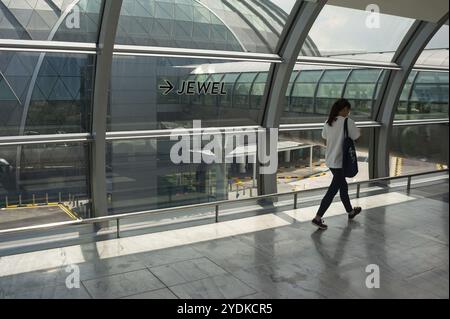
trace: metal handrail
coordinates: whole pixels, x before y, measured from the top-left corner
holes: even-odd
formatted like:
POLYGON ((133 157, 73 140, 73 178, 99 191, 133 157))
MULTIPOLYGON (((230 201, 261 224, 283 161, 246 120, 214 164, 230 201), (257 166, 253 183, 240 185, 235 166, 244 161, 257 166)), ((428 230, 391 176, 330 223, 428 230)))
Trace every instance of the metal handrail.
MULTIPOLYGON (((255 201, 277 197, 292 195, 294 196, 294 209, 297 209, 298 199, 298 194, 313 191, 327 190, 329 186, 319 188, 263 195, 235 200, 227 200, 176 207, 122 214, 92 218, 88 219, 71 221, 54 223, 41 225, 22 227, 4 230, 0 230, 0 235, 11 234, 39 230, 47 230, 61 228, 71 226, 76 226, 102 223, 112 221, 116 221, 116 229, 117 237, 120 238, 120 220, 146 216, 195 208, 215 207, 215 218, 216 222, 219 222, 219 208, 221 205, 241 203, 251 201, 255 201)), ((374 183, 385 181, 389 181, 401 179, 407 179, 407 190, 409 193, 411 186, 412 178, 420 176, 442 173, 449 173, 449 169, 433 171, 400 176, 379 178, 349 183, 349 186, 357 185, 357 199, 360 195, 360 188, 361 184, 374 183)))

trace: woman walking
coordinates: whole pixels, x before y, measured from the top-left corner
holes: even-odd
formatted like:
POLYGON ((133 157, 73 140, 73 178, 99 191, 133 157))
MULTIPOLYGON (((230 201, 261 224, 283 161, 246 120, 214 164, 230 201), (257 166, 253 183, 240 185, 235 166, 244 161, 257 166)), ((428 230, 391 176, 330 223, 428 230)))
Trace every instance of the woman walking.
POLYGON ((347 99, 339 99, 333 105, 328 119, 324 126, 322 133, 322 137, 327 140, 326 144, 327 148, 326 153, 326 164, 333 174, 333 178, 328 190, 322 201, 316 216, 312 221, 313 224, 323 230, 329 227, 324 223, 322 218, 330 206, 337 192, 340 191, 340 197, 348 215, 348 219, 353 219, 363 210, 359 207, 352 208, 348 193, 348 187, 343 170, 343 152, 344 130, 344 125, 347 118, 348 118, 348 136, 353 140, 357 140, 360 136, 359 130, 356 126, 354 121, 348 117, 352 106, 347 99))

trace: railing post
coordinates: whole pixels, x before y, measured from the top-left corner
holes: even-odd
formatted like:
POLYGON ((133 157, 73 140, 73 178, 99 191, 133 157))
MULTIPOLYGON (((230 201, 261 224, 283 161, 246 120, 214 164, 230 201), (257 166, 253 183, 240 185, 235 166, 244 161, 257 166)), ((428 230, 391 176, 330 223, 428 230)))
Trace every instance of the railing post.
POLYGON ((407 188, 407 192, 409 193, 411 188, 411 184, 412 178, 411 176, 408 176, 407 188))
POLYGON ((294 209, 297 209, 298 195, 298 193, 294 193, 294 209))
POLYGON ((215 208, 215 218, 217 224, 219 221, 219 205, 216 205, 215 208))
POLYGON ((360 198, 360 191, 361 185, 359 182, 357 185, 357 189, 356 198, 360 198))
POLYGON ((116 228, 117 238, 120 238, 120 219, 117 219, 116 222, 116 228))

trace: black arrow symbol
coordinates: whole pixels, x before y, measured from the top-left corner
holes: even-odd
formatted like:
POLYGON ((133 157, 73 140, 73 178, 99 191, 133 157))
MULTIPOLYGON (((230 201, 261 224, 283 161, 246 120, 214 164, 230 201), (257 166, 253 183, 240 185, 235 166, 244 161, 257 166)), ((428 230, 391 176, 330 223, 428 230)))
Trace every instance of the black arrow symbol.
POLYGON ((160 90, 164 90, 166 91, 162 94, 164 95, 168 95, 174 88, 174 86, 170 81, 166 80, 165 79, 166 85, 160 85, 159 88, 160 90))

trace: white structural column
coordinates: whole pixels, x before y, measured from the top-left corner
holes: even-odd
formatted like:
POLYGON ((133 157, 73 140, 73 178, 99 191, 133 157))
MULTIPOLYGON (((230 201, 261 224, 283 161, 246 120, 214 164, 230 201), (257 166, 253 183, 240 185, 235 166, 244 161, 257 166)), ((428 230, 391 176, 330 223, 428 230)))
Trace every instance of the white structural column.
MULTIPOLYGON (((293 8, 279 41, 276 53, 283 59, 283 63, 279 64, 273 64, 270 69, 264 97, 264 113, 262 121, 263 128, 278 128, 280 124, 280 120, 283 110, 285 97, 290 78, 297 60, 302 48, 315 21, 327 1, 325 0, 318 0, 316 1, 297 1, 293 8)), ((276 174, 263 175, 259 174, 258 182, 259 194, 271 194, 277 192, 277 183, 276 174)))
POLYGON ((107 215, 106 167, 106 124, 109 86, 111 74, 113 52, 116 33, 122 2, 122 0, 104 1, 103 10, 98 42, 98 51, 95 72, 95 77, 93 99, 92 133, 93 139, 91 153, 91 189, 93 212, 95 217, 103 216, 107 215))
POLYGON ((417 21, 411 27, 398 49, 392 61, 400 66, 402 70, 395 70, 387 71, 388 73, 380 87, 380 93, 375 104, 375 121, 381 123, 378 133, 374 137, 373 149, 371 151, 371 157, 370 178, 389 177, 389 166, 390 138, 392 133, 393 121, 402 90, 411 71, 423 50, 434 35, 448 19, 448 12, 436 23, 417 21))

